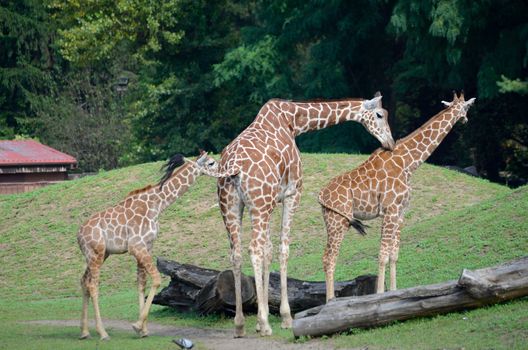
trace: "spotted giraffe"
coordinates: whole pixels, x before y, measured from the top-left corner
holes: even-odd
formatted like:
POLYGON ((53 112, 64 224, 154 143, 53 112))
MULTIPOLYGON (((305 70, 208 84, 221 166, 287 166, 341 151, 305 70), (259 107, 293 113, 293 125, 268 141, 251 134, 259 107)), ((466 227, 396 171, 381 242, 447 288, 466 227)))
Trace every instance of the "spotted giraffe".
POLYGON ((206 171, 213 172, 217 170, 217 162, 202 151, 200 156, 194 161, 184 159, 182 155, 175 155, 165 164, 166 171, 158 185, 150 185, 144 188, 130 192, 125 199, 118 204, 94 215, 88 219, 86 223, 80 227, 77 237, 80 248, 86 259, 87 267, 81 279, 81 285, 83 293, 83 304, 81 322, 81 340, 90 337, 88 326, 88 304, 91 296, 95 312, 96 328, 102 340, 109 340, 101 319, 98 301, 98 286, 101 266, 109 255, 116 254, 129 253, 137 259, 137 277, 139 297, 139 319, 131 326, 142 337, 148 336, 147 317, 155 293, 160 284, 160 275, 152 260, 151 250, 158 233, 158 219, 160 214, 179 197, 184 194, 199 176, 206 171), (147 274, 152 277, 152 286, 145 302, 145 290, 147 274))
POLYGON ((363 163, 355 169, 333 179, 319 192, 319 201, 322 207, 327 233, 327 243, 323 257, 323 265, 326 276, 326 295, 327 301, 334 298, 334 274, 336 261, 341 243, 350 225, 362 234, 366 234, 364 226, 359 220, 370 220, 379 216, 383 217, 377 286, 377 293, 384 293, 385 267, 390 260, 390 290, 396 290, 396 270, 400 241, 400 231, 402 227, 404 212, 409 204, 411 188, 410 179, 415 170, 428 158, 458 121, 467 122, 466 112, 475 101, 474 97, 466 102, 462 93, 458 98, 455 93, 453 102, 442 101, 447 107, 405 138, 398 140, 392 151, 378 149, 363 163))
POLYGON ((268 101, 261 109, 253 122, 222 151, 219 167, 224 175, 231 175, 218 178, 218 193, 221 213, 230 238, 236 297, 235 338, 244 336, 244 317, 242 309, 240 274, 241 266, 241 223, 244 207, 248 208, 252 230, 249 250, 255 278, 258 307, 257 331, 262 335, 271 335, 272 331, 268 321, 268 301, 269 267, 272 256, 272 245, 269 231, 271 214, 278 203, 283 203, 280 242, 281 308, 282 328, 290 328, 292 321, 287 294, 287 261, 289 253, 289 236, 292 217, 299 204, 302 188, 302 167, 300 154, 295 142, 295 137, 305 132, 324 128, 347 121, 359 122, 387 148, 392 149, 394 143, 387 120, 387 112, 381 105, 381 96, 378 92, 372 100, 352 99, 336 101, 298 102, 275 99, 268 101))

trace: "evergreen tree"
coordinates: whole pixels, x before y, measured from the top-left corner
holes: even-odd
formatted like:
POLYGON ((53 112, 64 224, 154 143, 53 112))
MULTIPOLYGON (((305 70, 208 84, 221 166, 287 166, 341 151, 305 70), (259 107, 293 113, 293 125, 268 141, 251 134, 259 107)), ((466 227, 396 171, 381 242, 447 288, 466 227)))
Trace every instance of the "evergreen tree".
MULTIPOLYGON (((510 137, 510 126, 519 125, 516 129, 525 129, 528 124, 525 101, 518 95, 502 96, 499 91, 522 91, 522 82, 514 89, 506 77, 520 77, 526 81, 528 58, 528 4, 524 1, 492 1, 476 2, 463 0, 445 1, 430 1, 400 0, 395 3, 388 29, 402 44, 402 55, 393 68, 393 87, 398 104, 395 112, 398 135, 406 134, 422 124, 426 117, 435 113, 443 96, 449 96, 452 89, 465 90, 467 96, 477 96, 477 108, 469 115, 470 123, 464 128, 456 128, 431 157, 431 162, 466 165, 475 162, 478 168, 491 179, 499 181, 499 171, 508 168, 508 163, 519 163, 522 152, 507 151, 507 144, 517 144, 526 151, 528 140, 526 133, 518 132, 515 143, 510 137), (514 120, 510 119, 510 115, 515 115, 514 120)), ((528 178, 528 165, 521 161, 525 165, 514 167, 518 176, 528 178)))
POLYGON ((35 109, 38 97, 50 93, 55 85, 52 77, 56 67, 56 56, 52 45, 54 32, 49 23, 49 18, 41 1, 35 0, 5 0, 0 2, 0 138, 13 138, 17 135, 35 136, 35 132, 38 126, 35 116, 35 109))

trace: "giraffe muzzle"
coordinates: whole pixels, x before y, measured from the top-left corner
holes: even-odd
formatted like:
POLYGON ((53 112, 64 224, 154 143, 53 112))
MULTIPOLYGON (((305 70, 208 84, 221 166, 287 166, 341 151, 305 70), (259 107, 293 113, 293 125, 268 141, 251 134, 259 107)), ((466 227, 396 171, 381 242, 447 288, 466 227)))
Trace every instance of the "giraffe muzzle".
POLYGON ((388 140, 384 140, 384 142, 382 142, 382 147, 386 149, 391 151, 394 150, 395 144, 395 142, 392 137, 388 140))

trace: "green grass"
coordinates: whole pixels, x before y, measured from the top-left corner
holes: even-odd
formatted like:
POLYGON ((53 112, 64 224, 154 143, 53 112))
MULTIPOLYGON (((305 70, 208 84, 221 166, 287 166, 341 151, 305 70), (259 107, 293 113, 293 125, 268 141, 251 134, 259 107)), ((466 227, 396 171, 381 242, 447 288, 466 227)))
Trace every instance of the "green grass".
POLYGON ((457 312, 430 318, 423 318, 406 321, 375 329, 363 330, 355 330, 346 335, 334 337, 335 345, 339 347, 353 347, 373 349, 466 349, 525 349, 528 342, 528 300, 526 299, 465 312, 457 312))
MULTIPOLYGON (((79 280, 84 268, 84 261, 76 242, 76 230, 90 215, 118 202, 131 190, 158 181, 160 163, 150 163, 113 171, 51 186, 28 193, 0 197, 0 328, 1 348, 76 349, 88 344, 96 348, 95 338, 86 343, 77 341, 78 328, 28 325, 20 321, 40 319, 79 319, 81 305, 79 280)), ((413 191, 410 208, 407 212, 398 267, 398 287, 402 288, 457 278, 461 269, 485 267, 527 254, 528 230, 528 186, 514 190, 441 168, 424 164, 413 177, 413 191)), ((505 304, 467 312, 409 321, 375 329, 355 331, 351 334, 331 337, 328 341, 340 347, 367 346, 371 349, 398 348, 516 348, 527 342, 528 302, 524 299, 505 304)), ((218 269, 229 269, 229 245, 216 202, 215 180, 202 176, 183 198, 170 207, 161 217, 159 237, 154 247, 154 254, 182 262, 218 269)), ((324 280, 320 258, 326 241, 323 222, 317 196, 319 189, 333 177, 358 165, 366 156, 346 155, 304 154, 304 192, 300 207, 294 219, 292 231, 289 270, 290 276, 307 280, 324 280)), ((137 316, 135 277, 135 264, 131 256, 110 256, 102 269, 101 304, 103 317, 133 321, 137 316)), ((336 280, 349 279, 364 273, 376 273, 380 231, 380 219, 368 222, 371 226, 365 238, 351 232, 344 240, 336 272, 336 280)), ((149 319, 155 322, 183 326, 231 328, 232 320, 220 317, 201 318, 176 313, 155 305, 149 319)), ((166 336, 137 340, 132 332, 111 332, 112 341, 99 348, 167 348, 171 346, 166 336)), ((280 319, 272 317, 272 326, 277 338, 292 340, 291 332, 279 330, 280 319)), ((272 221, 275 257, 278 249, 279 209, 272 221)), ((247 253, 244 258, 244 272, 252 273, 247 253)), ((255 319, 252 315, 248 320, 248 331, 254 327, 255 319)), ((246 231, 243 244, 247 246, 249 237, 246 231)), ((278 269, 276 260, 271 267, 278 269)), ((164 278, 163 285, 168 284, 168 278, 164 278)), ((250 227, 246 219, 244 228, 250 227)))

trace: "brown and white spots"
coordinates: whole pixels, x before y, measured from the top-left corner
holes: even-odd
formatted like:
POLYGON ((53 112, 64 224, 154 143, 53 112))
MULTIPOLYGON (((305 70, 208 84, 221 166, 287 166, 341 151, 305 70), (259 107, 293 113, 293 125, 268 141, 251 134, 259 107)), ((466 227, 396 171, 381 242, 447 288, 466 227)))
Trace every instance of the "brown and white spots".
POLYGON ((83 305, 81 323, 81 339, 89 338, 88 321, 88 304, 91 297, 94 306, 97 332, 103 340, 110 339, 101 320, 98 299, 98 289, 100 269, 105 259, 111 254, 121 254, 127 252, 136 258, 138 269, 137 275, 139 298, 139 319, 132 326, 137 333, 143 337, 148 335, 146 324, 149 310, 155 293, 161 281, 159 274, 152 261, 151 250, 158 231, 158 219, 163 210, 184 194, 200 174, 217 170, 217 163, 204 152, 194 161, 184 162, 181 156, 176 156, 169 162, 167 171, 159 186, 148 186, 142 189, 133 191, 120 203, 101 212, 94 214, 85 224, 80 227, 77 237, 78 243, 87 263, 87 267, 81 281, 81 285, 83 292, 83 305), (147 273, 152 279, 152 285, 146 301, 144 293, 147 273))
POLYGON ((218 194, 221 213, 230 239, 236 298, 235 337, 244 336, 244 317, 242 309, 240 275, 241 263, 241 223, 244 207, 248 209, 251 220, 251 238, 249 249, 255 276, 258 307, 258 316, 257 329, 261 335, 268 335, 272 333, 268 320, 268 290, 269 268, 272 257, 269 223, 272 212, 278 203, 283 203, 280 242, 281 305, 282 327, 289 328, 292 322, 288 301, 286 283, 290 228, 294 212, 298 208, 302 189, 302 165, 299 151, 295 143, 295 137, 305 132, 324 128, 347 121, 355 121, 360 123, 386 147, 392 149, 394 143, 387 120, 387 112, 381 107, 381 96, 377 95, 371 100, 353 100, 308 102, 296 102, 274 99, 269 101, 262 107, 254 121, 234 140, 223 150, 219 167, 219 173, 232 175, 228 177, 220 177, 218 181, 218 194))
POLYGON ((409 204, 411 188, 410 179, 412 174, 431 154, 442 141, 458 120, 467 120, 466 114, 475 99, 465 101, 463 94, 459 97, 455 95, 452 102, 444 102, 448 107, 405 138, 398 140, 392 152, 379 149, 372 154, 368 160, 355 169, 333 179, 319 192, 319 201, 323 208, 323 214, 327 232, 327 243, 323 257, 323 266, 326 276, 327 300, 334 298, 334 273, 340 245, 345 233, 352 225, 362 233, 363 225, 357 220, 372 219, 379 216, 383 217, 382 231, 378 263, 378 276, 377 293, 384 292, 385 270, 386 264, 390 262, 390 290, 396 290, 396 270, 400 241, 400 233, 403 222, 403 215, 409 204))

